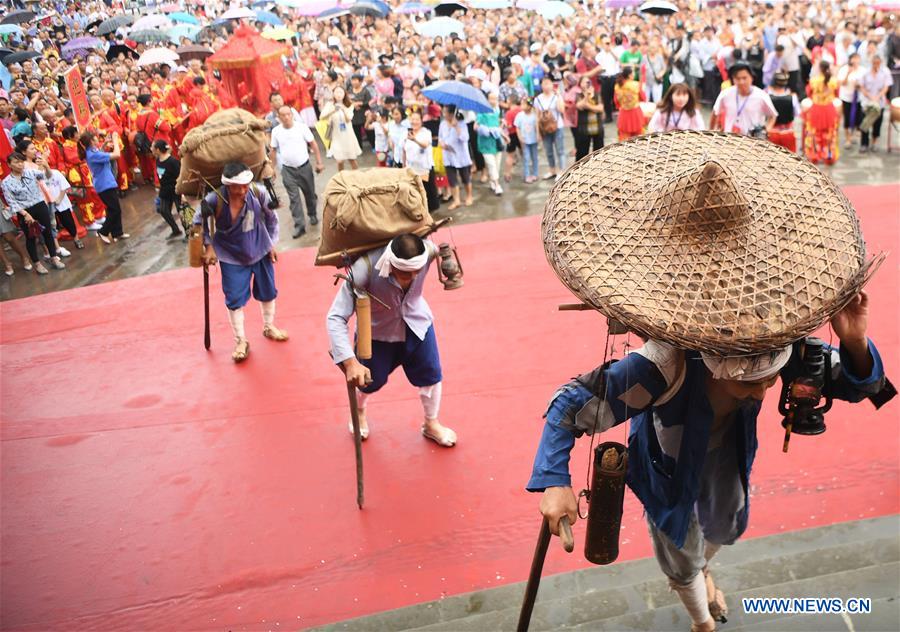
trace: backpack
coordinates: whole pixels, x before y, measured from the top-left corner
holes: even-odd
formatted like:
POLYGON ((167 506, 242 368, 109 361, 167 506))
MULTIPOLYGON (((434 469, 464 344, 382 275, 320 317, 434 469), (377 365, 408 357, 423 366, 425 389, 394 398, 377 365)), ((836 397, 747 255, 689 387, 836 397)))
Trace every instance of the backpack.
MULTIPOLYGON (((152 144, 152 140, 146 132, 146 126, 149 116, 145 120, 144 129, 136 133, 134 137, 134 144, 136 152, 141 155, 147 155, 151 153, 152 144)), ((159 116, 154 127, 154 137, 159 129, 162 120, 159 116)))
POLYGON ((541 135, 553 135, 558 129, 558 125, 556 112, 553 108, 555 105, 555 101, 556 97, 554 97, 548 109, 541 109, 538 121, 538 125, 541 135))

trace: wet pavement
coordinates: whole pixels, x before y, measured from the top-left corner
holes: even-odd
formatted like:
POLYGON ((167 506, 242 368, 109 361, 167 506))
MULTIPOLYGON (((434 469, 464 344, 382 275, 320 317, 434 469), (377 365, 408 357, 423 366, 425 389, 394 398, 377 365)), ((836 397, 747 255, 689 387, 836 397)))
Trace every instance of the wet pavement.
MULTIPOLYGON (((62 244, 72 252, 72 256, 66 259, 67 269, 40 276, 23 270, 18 256, 5 245, 7 257, 11 259, 16 270, 13 277, 0 276, 0 300, 8 300, 158 272, 188 266, 186 243, 180 240, 165 240, 170 231, 154 210, 154 191, 145 185, 122 200, 124 228, 132 236, 129 240, 109 245, 104 244, 91 232, 85 239, 86 248, 76 251, 69 242, 62 244)), ((505 190, 502 196, 495 196, 487 184, 474 183, 474 206, 458 208, 451 213, 446 212, 446 204, 434 214, 437 219, 451 214, 455 224, 509 218, 541 213, 553 180, 524 185, 521 180, 521 162, 514 169, 515 176, 511 182, 502 184, 505 190)), ((859 154, 857 146, 843 151, 837 164, 823 168, 839 186, 887 184, 900 181, 900 131, 894 131, 893 140, 898 149, 891 153, 885 152, 886 122, 878 153, 859 154)), ((298 239, 291 239, 293 225, 287 205, 287 196, 279 182, 277 186, 282 200, 279 250, 316 246, 321 225, 308 228, 307 234, 298 239)), ((320 195, 319 210, 321 216, 321 194, 336 169, 334 161, 326 158, 326 171, 316 177, 316 188, 320 195)), ((367 151, 359 162, 361 167, 374 167, 374 157, 367 151)), ((606 139, 614 139, 616 134, 614 125, 606 125, 606 139)), ((546 159, 541 153, 541 175, 545 172, 546 159)), ((571 136, 566 135, 567 151, 571 148, 571 136)), ((898 205, 884 212, 897 212, 900 205, 900 199, 898 205)))

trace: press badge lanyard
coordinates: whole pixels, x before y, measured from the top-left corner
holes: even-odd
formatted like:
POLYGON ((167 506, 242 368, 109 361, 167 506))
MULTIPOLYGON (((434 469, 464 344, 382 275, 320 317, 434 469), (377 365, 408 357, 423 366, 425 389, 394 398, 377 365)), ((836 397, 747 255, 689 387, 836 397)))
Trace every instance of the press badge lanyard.
POLYGON ((674 123, 672 129, 676 129, 675 130, 679 129, 679 124, 684 112, 683 110, 678 113, 678 117, 676 118, 673 117, 674 123))

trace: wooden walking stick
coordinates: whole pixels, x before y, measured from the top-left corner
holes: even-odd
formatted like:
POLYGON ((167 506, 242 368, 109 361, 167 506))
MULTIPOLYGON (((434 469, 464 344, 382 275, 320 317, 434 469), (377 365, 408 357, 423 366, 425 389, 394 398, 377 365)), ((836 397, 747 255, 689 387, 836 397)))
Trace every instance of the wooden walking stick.
POLYGON ((363 509, 364 499, 364 484, 362 454, 362 443, 359 419, 357 405, 356 386, 348 381, 347 385, 353 429, 356 466, 357 492, 357 504, 359 509, 363 509))
MULTIPOLYGON (((541 578, 542 571, 551 536, 548 518, 543 519, 526 588, 516 632, 528 632, 529 626, 541 578)), ((570 553, 574 548, 574 539, 568 517, 564 515, 560 520, 560 536, 564 550, 570 553)))

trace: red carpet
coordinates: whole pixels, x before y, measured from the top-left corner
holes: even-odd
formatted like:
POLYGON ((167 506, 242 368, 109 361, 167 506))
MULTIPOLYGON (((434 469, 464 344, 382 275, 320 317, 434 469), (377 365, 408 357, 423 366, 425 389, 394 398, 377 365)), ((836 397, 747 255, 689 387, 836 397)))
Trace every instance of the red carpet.
MULTIPOLYGON (((291 342, 280 345, 261 338, 258 309, 247 312, 252 356, 238 368, 229 359, 231 343, 217 278, 213 282, 213 351, 202 351, 201 273, 188 269, 2 304, 2 627, 9 629, 294 629, 525 579, 539 525, 538 496, 523 492, 542 425, 541 414, 556 385, 600 362, 603 340, 602 320, 594 313, 558 313, 557 304, 574 300, 543 260, 537 216, 455 228, 453 232, 466 272, 466 288, 447 293, 432 279, 430 293, 445 370, 443 419, 459 432, 460 444, 449 451, 418 435, 420 408, 416 394, 399 373, 371 405, 372 437, 364 446, 368 506, 358 512, 345 388, 328 357, 323 318, 333 296, 332 269, 312 268, 312 250, 285 253, 278 267, 278 322, 291 332, 291 342)), ((898 402, 876 414, 870 405, 834 405, 823 437, 795 437, 786 456, 774 401, 768 401, 760 425, 760 454, 754 471, 750 537, 898 512, 898 402)), ((894 251, 870 286, 873 309, 869 331, 898 383, 898 186, 849 189, 848 193, 860 211, 869 249, 894 251)), ((621 561, 651 555, 638 502, 627 496, 621 561)), ((553 546, 546 571, 554 574, 588 565, 579 554, 566 556, 553 546)), ((589 450, 581 441, 572 456, 581 486, 589 450)), ((583 524, 575 530, 580 548, 583 524)))

